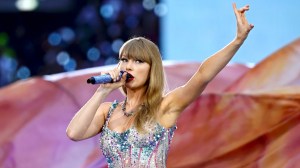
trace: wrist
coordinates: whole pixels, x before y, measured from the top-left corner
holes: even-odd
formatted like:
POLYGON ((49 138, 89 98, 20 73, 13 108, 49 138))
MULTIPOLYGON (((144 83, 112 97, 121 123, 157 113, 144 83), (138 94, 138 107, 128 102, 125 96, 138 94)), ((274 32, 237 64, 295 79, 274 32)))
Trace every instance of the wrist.
POLYGON ((96 92, 97 93, 103 95, 101 96, 106 96, 112 92, 112 89, 111 88, 103 87, 101 84, 100 87, 99 86, 96 92))
POLYGON ((239 37, 237 36, 233 41, 234 44, 238 45, 242 45, 244 42, 246 38, 239 37))

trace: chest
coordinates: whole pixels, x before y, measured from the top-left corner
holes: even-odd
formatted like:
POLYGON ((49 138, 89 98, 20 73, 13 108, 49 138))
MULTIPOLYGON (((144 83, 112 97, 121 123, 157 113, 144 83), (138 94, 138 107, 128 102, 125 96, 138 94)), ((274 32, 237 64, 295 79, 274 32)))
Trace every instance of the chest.
POLYGON ((169 143, 170 136, 172 136, 169 131, 158 125, 154 127, 147 133, 143 134, 142 134, 137 131, 134 127, 132 127, 128 129, 123 132, 119 133, 112 130, 107 127, 104 127, 100 135, 101 145, 101 146, 106 147, 108 146, 122 150, 128 149, 133 147, 138 148, 154 148, 159 144, 165 143, 163 142, 169 143))
POLYGON ((129 129, 133 126, 135 118, 135 116, 131 116, 127 117, 123 114, 120 108, 118 108, 114 110, 114 111, 111 115, 107 120, 109 120, 106 126, 110 130, 117 133, 122 133, 129 129))

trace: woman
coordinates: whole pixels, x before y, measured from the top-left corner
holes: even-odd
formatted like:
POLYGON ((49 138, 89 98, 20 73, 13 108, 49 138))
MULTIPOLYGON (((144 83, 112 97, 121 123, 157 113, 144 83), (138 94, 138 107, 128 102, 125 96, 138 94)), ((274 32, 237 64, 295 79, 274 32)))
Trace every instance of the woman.
POLYGON ((161 57, 157 46, 151 41, 141 37, 133 38, 128 41, 121 47, 119 55, 120 61, 116 68, 107 72, 101 72, 110 74, 114 82, 107 84, 101 84, 89 101, 78 111, 71 121, 67 129, 67 134, 69 138, 76 141, 86 139, 94 136, 100 133, 100 146, 105 157, 106 157, 109 167, 166 167, 166 160, 169 147, 174 132, 176 128, 176 122, 182 111, 195 99, 199 96, 206 86, 226 65, 234 55, 247 37, 253 26, 246 21, 245 12, 250 9, 248 5, 238 10, 233 3, 233 9, 236 16, 237 24, 237 33, 234 40, 221 50, 204 61, 197 71, 186 84, 164 95, 164 75, 161 57), (104 102, 105 99, 114 89, 122 88, 126 97, 122 102, 104 102), (119 77, 120 71, 124 71, 123 75, 119 77), (131 78, 127 79, 128 73, 131 78))

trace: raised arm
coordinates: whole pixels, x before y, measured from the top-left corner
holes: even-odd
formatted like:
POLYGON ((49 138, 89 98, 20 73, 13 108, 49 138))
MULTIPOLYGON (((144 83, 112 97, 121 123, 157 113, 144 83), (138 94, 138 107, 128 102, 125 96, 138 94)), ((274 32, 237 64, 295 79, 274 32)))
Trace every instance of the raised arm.
MULTIPOLYGON (((203 80, 207 83, 210 81, 225 67, 235 54, 243 43, 244 41, 247 37, 249 33, 254 26, 251 24, 249 24, 245 16, 245 12, 249 10, 249 5, 245 6, 242 8, 238 10, 235 3, 233 5, 233 9, 236 17, 237 23, 237 31, 236 38, 230 43, 222 49, 204 61, 195 75, 199 74, 199 77, 203 79, 199 81, 201 82, 203 80)), ((195 82, 199 83, 198 82, 197 79, 195 82)))
POLYGON ((200 95, 208 83, 225 67, 243 43, 246 38, 251 30, 254 26, 251 24, 249 24, 245 16, 245 12, 249 10, 249 4, 239 9, 236 8, 236 4, 233 2, 233 9, 236 17, 237 25, 237 33, 235 39, 222 49, 217 52, 208 58, 204 61, 196 72, 188 82, 184 85, 174 90, 167 95, 164 100, 162 105, 164 109, 162 110, 165 112, 171 113, 171 116, 167 116, 175 119, 178 117, 179 113, 183 111, 185 107, 189 105, 192 101, 200 95))
MULTIPOLYGON (((67 136, 71 139, 75 141, 86 139, 92 137, 100 132, 103 125, 105 121, 106 115, 110 107, 111 103, 103 103, 106 97, 114 90, 122 86, 125 82, 126 75, 124 72, 122 79, 118 82, 100 85, 100 86, 94 94, 87 102, 75 115, 70 122, 66 130, 67 136)), ((117 80, 119 72, 120 70, 116 69, 108 72, 114 80, 117 80)))

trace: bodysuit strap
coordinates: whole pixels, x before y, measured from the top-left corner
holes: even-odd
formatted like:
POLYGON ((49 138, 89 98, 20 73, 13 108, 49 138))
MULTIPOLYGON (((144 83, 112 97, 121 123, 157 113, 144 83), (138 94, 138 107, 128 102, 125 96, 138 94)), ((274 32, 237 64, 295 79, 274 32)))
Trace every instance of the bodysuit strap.
POLYGON ((118 101, 116 100, 114 100, 114 101, 111 105, 109 109, 109 110, 105 123, 105 128, 107 126, 111 116, 114 110, 117 106, 118 105, 118 101))

